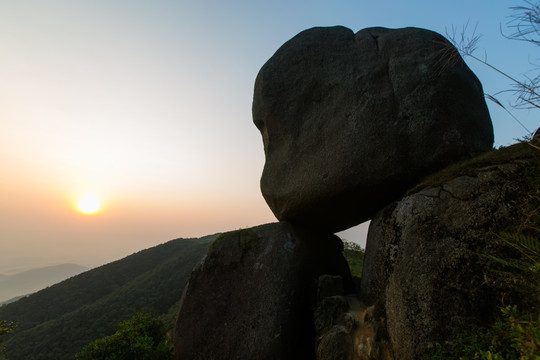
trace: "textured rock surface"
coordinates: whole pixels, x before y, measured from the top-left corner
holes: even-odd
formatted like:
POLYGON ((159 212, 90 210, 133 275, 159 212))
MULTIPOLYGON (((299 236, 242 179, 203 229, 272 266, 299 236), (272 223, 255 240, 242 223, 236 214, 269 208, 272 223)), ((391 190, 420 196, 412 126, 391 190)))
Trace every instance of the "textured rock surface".
POLYGON ((353 345, 351 337, 349 333, 345 327, 338 325, 336 325, 324 336, 317 348, 317 360, 353 360, 354 353, 353 352, 353 345))
POLYGON ((183 294, 175 332, 175 359, 306 359, 315 357, 314 328, 312 308, 316 294, 316 280, 320 274, 340 275, 350 283, 351 277, 345 260, 342 255, 342 243, 336 236, 317 233, 283 222, 223 234, 213 243, 204 259, 194 270, 183 294))
POLYGON ((315 318, 317 341, 317 360, 330 359, 370 360, 374 359, 385 360, 393 360, 394 358, 387 340, 385 331, 379 331, 384 325, 384 319, 378 318, 374 312, 374 306, 367 308, 357 296, 351 294, 346 296, 329 296, 319 301, 314 313, 315 318))
POLYGON ((345 294, 344 287, 343 278, 340 276, 334 276, 326 274, 320 276, 318 280, 317 287, 317 300, 321 300, 324 298, 337 295, 337 296, 341 296, 345 294))
POLYGON ((421 358, 422 351, 436 342, 443 343, 469 325, 488 325, 499 311, 502 290, 494 279, 496 275, 492 271, 495 264, 479 254, 502 256, 509 250, 502 247, 495 234, 510 225, 517 223, 518 209, 523 202, 525 185, 522 180, 525 176, 527 167, 519 162, 490 166, 477 169, 469 175, 457 177, 439 186, 424 189, 386 207, 372 221, 369 232, 363 270, 362 287, 363 298, 375 302, 379 312, 383 312, 387 322, 387 328, 394 352, 401 359, 414 359, 421 358))
POLYGON ((263 196, 278 219, 316 225, 332 232, 342 230, 369 219, 383 206, 394 200, 423 176, 471 153, 492 148, 493 132, 481 85, 459 56, 451 62, 449 57, 458 53, 442 51, 449 43, 440 35, 427 30, 411 28, 393 30, 382 28, 368 28, 355 33, 344 27, 307 29, 285 43, 260 70, 256 80, 253 104, 253 118, 263 137, 266 161, 261 180, 263 196))

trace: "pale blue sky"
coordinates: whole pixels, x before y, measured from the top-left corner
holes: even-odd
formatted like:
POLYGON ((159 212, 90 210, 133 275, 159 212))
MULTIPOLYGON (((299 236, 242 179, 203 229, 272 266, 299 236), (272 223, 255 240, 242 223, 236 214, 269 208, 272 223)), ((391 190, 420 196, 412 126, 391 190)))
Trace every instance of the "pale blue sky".
MULTIPOLYGON (((302 30, 315 26, 345 25, 355 31, 370 26, 400 27, 409 26, 424 27, 444 34, 446 29, 468 23, 482 35, 478 55, 486 53, 490 62, 518 78, 531 67, 529 63, 537 58, 537 48, 503 38, 500 33, 512 6, 522 2, 497 0, 441 1, 329 1, 228 1, 0 0, 0 163, 2 170, 0 183, 0 270, 70 261, 92 266, 177 237, 197 236, 275 221, 258 190, 264 159, 262 140, 250 117, 254 79, 261 66, 286 41, 302 30), (76 198, 90 190, 102 196, 104 211, 88 218, 73 211, 76 198)), ((488 102, 494 125, 496 145, 506 145, 527 134, 505 112, 488 102)), ((472 60, 467 61, 490 94, 509 88, 509 81, 472 60)), ((536 113, 516 110, 515 114, 531 131, 539 125, 536 113)), ((359 240, 363 235, 360 229, 344 234, 350 240, 359 240)), ((506 106, 512 99, 502 96, 501 100, 506 106)))

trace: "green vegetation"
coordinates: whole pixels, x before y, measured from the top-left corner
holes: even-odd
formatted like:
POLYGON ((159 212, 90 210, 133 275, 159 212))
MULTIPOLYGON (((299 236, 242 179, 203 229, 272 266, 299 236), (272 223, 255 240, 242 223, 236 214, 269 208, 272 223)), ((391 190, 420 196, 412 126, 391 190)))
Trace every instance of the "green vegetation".
POLYGON ((199 239, 178 239, 137 253, 122 259, 89 271, 15 302, 0 307, 0 318, 9 321, 17 321, 21 327, 12 334, 5 336, 6 355, 7 359, 44 360, 72 360, 75 354, 91 341, 115 333, 117 324, 131 317, 137 310, 144 309, 159 314, 169 314, 167 318, 168 326, 172 329, 172 319, 178 306, 182 291, 194 266, 201 259, 209 245, 218 235, 214 235, 199 239))
POLYGON ((84 347, 82 351, 76 354, 76 360, 173 360, 173 348, 171 339, 167 334, 167 329, 162 319, 143 311, 138 311, 128 320, 119 323, 119 330, 112 335, 96 340, 84 347))
POLYGON ((350 270, 353 277, 362 277, 362 272, 364 257, 365 254, 363 249, 358 244, 348 241, 344 241, 344 249, 343 253, 349 265, 350 270))
POLYGON ((0 323, 0 360, 4 359, 3 355, 4 349, 5 348, 2 344, 3 340, 4 342, 3 336, 11 333, 15 331, 17 327, 18 326, 16 322, 1 320, 0 323))
MULTIPOLYGON (((460 333, 457 337, 447 344, 443 346, 439 344, 432 352, 428 359, 433 360, 460 359, 490 359, 488 354, 492 354, 495 348, 499 349, 498 356, 502 356, 502 359, 519 359, 516 352, 511 346, 511 342, 509 335, 511 329, 504 320, 496 322, 490 329, 477 327, 472 328, 460 333)), ((492 359, 501 359, 496 357, 492 357, 492 359)))
POLYGON ((504 235, 510 247, 517 249, 525 256, 520 259, 504 259, 492 257, 493 260, 504 266, 507 270, 501 272, 501 279, 514 285, 523 295, 521 309, 516 305, 502 305, 501 310, 501 319, 489 328, 472 328, 460 334, 447 345, 437 347, 430 359, 435 360, 452 358, 461 359, 510 360, 535 360, 540 358, 540 306, 537 302, 540 298, 540 239, 515 235, 504 235))

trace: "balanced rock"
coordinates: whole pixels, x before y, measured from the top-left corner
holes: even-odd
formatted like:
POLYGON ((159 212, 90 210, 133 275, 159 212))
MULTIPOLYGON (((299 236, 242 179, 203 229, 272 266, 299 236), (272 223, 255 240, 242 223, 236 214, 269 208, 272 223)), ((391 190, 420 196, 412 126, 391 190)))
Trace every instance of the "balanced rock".
POLYGON ((280 222, 232 232, 221 235, 210 247, 206 255, 193 272, 183 294, 175 331, 175 359, 307 359, 315 357, 314 327, 312 309, 315 302, 317 278, 322 274, 340 275, 345 281, 345 287, 352 285, 352 278, 346 261, 342 254, 343 245, 338 237, 315 232, 284 222, 280 222))
MULTIPOLYGON (((499 164, 463 169, 462 174, 421 190, 387 206, 375 216, 371 223, 368 235, 361 287, 363 299, 374 304, 386 320, 388 334, 395 354, 399 354, 399 359, 422 359, 425 350, 435 344, 444 344, 470 326, 489 326, 500 313, 502 294, 506 294, 505 300, 511 303, 522 298, 511 287, 510 283, 503 282, 497 272, 498 263, 489 259, 486 255, 507 259, 512 252, 496 235, 519 224, 527 203, 531 201, 529 182, 533 173, 537 177, 540 160, 540 152, 531 147, 529 151, 536 157, 536 165, 521 158, 499 164)), ((526 148, 529 144, 518 144, 526 148)))
POLYGON ((277 219, 316 225, 332 232, 339 231, 368 220, 385 205, 395 200, 422 177, 450 163, 474 153, 491 149, 493 142, 493 130, 480 82, 463 61, 455 48, 442 35, 419 28, 390 29, 382 28, 368 28, 355 33, 344 27, 307 29, 285 43, 262 67, 256 79, 253 103, 253 119, 263 138, 266 160, 261 180, 261 189, 264 197, 277 219))

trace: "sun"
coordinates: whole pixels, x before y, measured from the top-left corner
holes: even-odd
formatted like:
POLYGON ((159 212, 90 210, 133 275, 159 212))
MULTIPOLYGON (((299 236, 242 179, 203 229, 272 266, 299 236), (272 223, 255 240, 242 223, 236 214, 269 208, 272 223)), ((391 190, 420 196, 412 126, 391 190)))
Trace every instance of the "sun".
POLYGON ((97 213, 100 209, 101 208, 100 199, 96 194, 88 193, 89 194, 84 194, 79 200, 77 204, 77 209, 81 212, 85 214, 93 214, 97 213))

